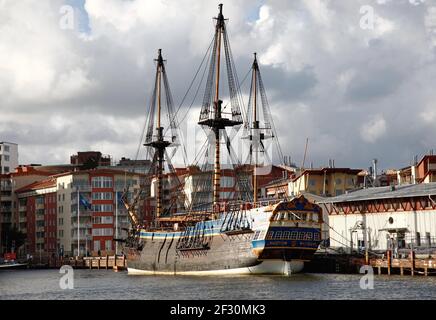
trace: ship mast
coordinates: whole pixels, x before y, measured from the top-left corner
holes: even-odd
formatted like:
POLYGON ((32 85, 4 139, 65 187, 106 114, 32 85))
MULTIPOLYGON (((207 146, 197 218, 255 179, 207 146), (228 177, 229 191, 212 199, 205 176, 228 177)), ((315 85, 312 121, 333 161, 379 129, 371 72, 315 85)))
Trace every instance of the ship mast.
POLYGON ((213 207, 215 212, 220 201, 220 178, 221 174, 220 157, 220 132, 226 128, 236 126, 242 124, 242 120, 239 106, 233 105, 236 94, 236 86, 230 59, 230 53, 227 34, 226 35, 225 20, 222 11, 223 5, 219 3, 219 12, 215 29, 214 44, 214 49, 212 56, 204 102, 199 123, 200 125, 209 127, 213 132, 215 140, 215 156, 213 176, 213 207), (232 101, 232 119, 226 118, 222 116, 222 100, 220 100, 220 84, 221 62, 221 47, 223 38, 224 42, 230 93, 232 101), (215 91, 213 97, 213 112, 210 108, 210 104, 208 100, 211 96, 210 91, 213 80, 215 83, 215 91), (213 78, 215 72, 215 80, 213 78))
POLYGON ((243 139, 248 139, 250 144, 249 155, 249 163, 253 165, 253 200, 255 204, 258 200, 258 181, 259 167, 272 164, 272 160, 266 151, 264 141, 271 138, 275 144, 280 159, 283 159, 281 150, 274 125, 260 71, 256 53, 254 53, 254 59, 252 65, 252 73, 249 100, 247 108, 247 120, 244 127, 243 139))
MULTIPOLYGON (((259 122, 257 119, 257 81, 256 77, 258 72, 259 72, 257 60, 256 53, 254 53, 254 59, 252 67, 252 89, 254 97, 253 98, 253 129, 258 130, 259 128, 259 122)), ((258 152, 257 143, 255 149, 255 157, 253 173, 253 200, 256 205, 258 198, 258 183, 257 178, 258 152)), ((253 149, 250 150, 253 152, 253 149)))
POLYGON ((157 178, 156 185, 157 183, 156 204, 156 217, 160 217, 163 211, 162 198, 162 190, 163 168, 165 149, 172 144, 168 141, 164 140, 164 128, 161 124, 161 88, 162 76, 165 72, 164 61, 161 52, 161 48, 158 51, 158 58, 154 60, 157 61, 156 72, 155 86, 156 90, 157 106, 156 125, 156 129, 157 133, 154 139, 144 144, 146 146, 150 146, 154 148, 156 153, 157 163, 157 170, 156 174, 157 178))

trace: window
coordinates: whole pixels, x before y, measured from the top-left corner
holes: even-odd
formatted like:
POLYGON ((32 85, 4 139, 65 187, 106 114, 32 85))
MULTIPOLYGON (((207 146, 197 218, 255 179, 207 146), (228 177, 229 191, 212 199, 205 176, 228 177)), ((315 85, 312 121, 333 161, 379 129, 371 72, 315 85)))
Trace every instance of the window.
POLYGON ((10 147, 6 145, 4 147, 4 151, 7 152, 11 151, 10 150, 10 147))
POLYGON ((112 249, 112 241, 110 240, 106 240, 105 243, 105 250, 108 251, 112 249))
POLYGON ((267 234, 266 239, 269 240, 273 239, 274 231, 269 231, 267 234))
POLYGON ((341 184, 342 183, 342 179, 341 178, 337 178, 335 182, 337 184, 341 184))
POLYGON ((221 187, 226 188, 230 188, 234 186, 234 177, 233 177, 223 176, 225 177, 221 177, 221 187))
POLYGON ((92 235, 95 236, 112 236, 113 234, 113 228, 95 228, 93 229, 92 230, 92 235))
POLYGON ((113 222, 113 217, 111 216, 101 216, 97 217, 93 217, 93 223, 96 224, 112 224, 113 222))
POLYGON ((100 245, 100 241, 94 241, 94 249, 95 251, 99 251, 101 249, 100 245))
POLYGON ((113 207, 112 204, 93 204, 92 207, 92 211, 95 212, 111 212, 113 211, 113 207))
POLYGON ((95 188, 112 188, 113 184, 112 178, 111 177, 101 176, 99 177, 93 177, 92 180, 92 187, 95 188))
POLYGON ((6 161, 10 161, 10 156, 8 155, 4 155, 4 160, 6 161))
POLYGON ((312 240, 313 236, 314 235, 310 232, 307 232, 305 235, 304 240, 312 240))
POLYGON ((4 168, 4 173, 9 173, 10 172, 10 168, 6 166, 4 168))
POLYGON ((92 199, 95 200, 112 200, 113 196, 112 192, 93 192, 92 195, 92 199))
POLYGON ((59 226, 62 226, 63 224, 63 218, 59 218, 58 221, 59 226))
POLYGON ((309 186, 313 186, 312 187, 316 185, 316 180, 314 179, 309 179, 309 186))

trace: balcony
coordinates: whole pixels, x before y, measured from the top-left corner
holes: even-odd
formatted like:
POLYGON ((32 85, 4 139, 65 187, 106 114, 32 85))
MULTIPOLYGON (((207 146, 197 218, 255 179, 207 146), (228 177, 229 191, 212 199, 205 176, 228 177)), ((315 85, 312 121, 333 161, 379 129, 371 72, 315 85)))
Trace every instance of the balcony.
MULTIPOLYGON (((76 196, 71 199, 71 204, 73 207, 73 205, 77 206, 77 193, 76 196)), ((90 196, 83 196, 83 193, 82 196, 80 197, 83 197, 88 203, 92 203, 91 202, 90 196)))
POLYGON ((37 203, 35 207, 36 210, 44 210, 45 208, 44 203, 37 203))
POLYGON ((18 210, 20 211, 18 212, 26 212, 27 211, 27 207, 25 206, 19 206, 18 210))
MULTIPOLYGON (((82 217, 91 217, 93 213, 91 210, 80 210, 79 212, 79 216, 82 217)), ((76 217, 77 220, 77 210, 72 210, 71 213, 71 217, 76 217)))
POLYGON ((92 189, 90 184, 79 184, 81 185, 72 184, 72 188, 77 194, 77 191, 82 192, 91 192, 92 189))
MULTIPOLYGON (((92 223, 90 222, 85 223, 81 222, 80 225, 79 229, 87 229, 92 228, 92 223)), ((73 229, 77 229, 78 225, 77 222, 73 222, 71 228, 73 229)))
POLYGON ((10 216, 0 216, 0 222, 3 223, 12 223, 12 217, 10 216))
POLYGON ((12 185, 10 184, 2 184, 0 187, 0 191, 12 191, 12 185))
POLYGON ((3 213, 7 213, 12 212, 12 207, 10 206, 1 206, 0 212, 3 213))
POLYGON ((87 235, 81 234, 80 233, 79 240, 76 234, 75 234, 70 238, 77 243, 78 239, 81 243, 82 241, 84 242, 85 240, 90 241, 92 240, 92 235, 88 234, 87 235), (86 236, 86 240, 85 238, 86 236))

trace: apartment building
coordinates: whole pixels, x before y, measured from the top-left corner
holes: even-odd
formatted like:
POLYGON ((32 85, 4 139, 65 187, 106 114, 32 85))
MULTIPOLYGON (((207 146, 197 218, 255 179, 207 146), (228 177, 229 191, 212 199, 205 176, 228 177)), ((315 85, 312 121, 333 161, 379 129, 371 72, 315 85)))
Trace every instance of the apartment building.
MULTIPOLYGON (((122 194, 127 191, 127 196, 130 201, 139 193, 140 186, 144 181, 144 175, 108 169, 94 169, 89 170, 70 172, 52 175, 41 181, 35 182, 16 190, 18 206, 18 221, 19 228, 27 237, 26 245, 20 249, 22 254, 31 253, 34 257, 61 256, 84 256, 89 255, 121 253, 121 246, 115 239, 125 238, 130 225, 127 212, 121 201, 122 194)), ((138 210, 142 211, 143 205, 139 200, 138 210)))
POLYGON ((6 142, 0 142, 0 174, 7 174, 14 171, 17 166, 18 168, 18 145, 14 143, 6 142))
POLYGON ((362 171, 361 169, 337 168, 327 167, 329 168, 311 169, 306 169, 288 182, 289 195, 297 195, 304 191, 315 195, 326 196, 338 196, 356 188, 360 186, 358 174, 362 171))

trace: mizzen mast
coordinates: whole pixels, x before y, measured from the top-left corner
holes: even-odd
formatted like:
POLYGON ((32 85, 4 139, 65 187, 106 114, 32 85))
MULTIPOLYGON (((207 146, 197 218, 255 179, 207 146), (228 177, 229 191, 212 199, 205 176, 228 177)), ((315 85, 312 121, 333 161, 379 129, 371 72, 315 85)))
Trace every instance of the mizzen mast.
POLYGON ((269 139, 274 139, 281 159, 281 149, 276 136, 275 131, 274 124, 272 120, 270 109, 268 103, 265 90, 260 72, 256 53, 254 53, 254 58, 251 69, 252 73, 249 100, 247 110, 247 120, 244 126, 244 130, 243 139, 248 139, 250 143, 249 156, 249 163, 253 165, 253 199, 255 203, 258 201, 258 183, 259 167, 262 165, 271 164, 272 160, 266 151, 264 140, 269 139), (260 154, 262 158, 260 162, 259 160, 260 154), (261 99, 259 104, 258 97, 261 99))

